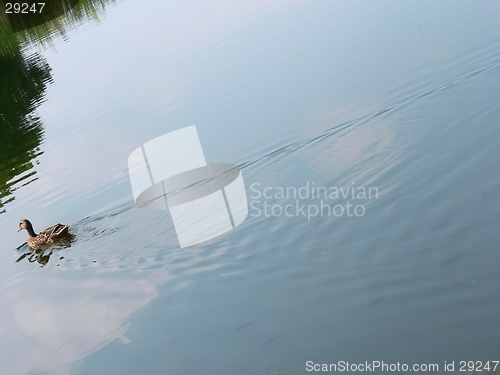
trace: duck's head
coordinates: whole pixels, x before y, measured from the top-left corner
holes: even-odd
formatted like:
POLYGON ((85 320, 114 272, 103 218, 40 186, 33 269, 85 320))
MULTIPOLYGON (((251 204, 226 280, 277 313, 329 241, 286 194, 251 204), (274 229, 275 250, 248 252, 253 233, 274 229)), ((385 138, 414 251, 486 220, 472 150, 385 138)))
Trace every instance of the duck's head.
POLYGON ((26 219, 22 219, 19 224, 18 232, 22 230, 23 229, 27 229, 28 226, 31 226, 31 223, 26 219))

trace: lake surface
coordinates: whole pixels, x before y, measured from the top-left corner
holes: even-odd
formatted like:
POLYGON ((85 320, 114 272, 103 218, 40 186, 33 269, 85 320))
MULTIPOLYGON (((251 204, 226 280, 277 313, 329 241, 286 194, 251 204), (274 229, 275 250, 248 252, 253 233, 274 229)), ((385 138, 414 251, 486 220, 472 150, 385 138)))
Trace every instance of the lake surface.
POLYGON ((8 32, 3 14, 0 66, 1 112, 0 231, 3 260, 0 265, 0 361, 4 374, 307 374, 311 364, 376 361, 414 365, 454 363, 458 374, 460 361, 499 361, 500 313, 500 152, 500 2, 413 2, 246 1, 180 2, 122 0, 73 2, 61 17, 26 31, 8 32), (193 246, 181 248, 170 213, 136 208, 129 179, 128 159, 133 150, 156 137, 195 124, 207 161, 240 165, 249 206, 245 222, 225 234, 193 246), (27 232, 16 233, 21 218, 29 218, 38 231, 58 222, 70 223, 71 238, 36 257, 24 244, 27 232))

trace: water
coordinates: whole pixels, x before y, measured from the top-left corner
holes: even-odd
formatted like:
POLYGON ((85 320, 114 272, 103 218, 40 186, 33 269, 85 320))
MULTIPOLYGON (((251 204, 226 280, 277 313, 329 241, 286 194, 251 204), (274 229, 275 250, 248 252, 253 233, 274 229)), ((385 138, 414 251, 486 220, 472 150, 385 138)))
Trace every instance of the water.
POLYGON ((410 364, 442 364, 470 360, 498 360, 499 323, 498 228, 500 217, 498 133, 500 66, 498 4, 455 4, 451 2, 407 4, 383 2, 333 4, 329 2, 229 2, 172 4, 131 0, 114 3, 81 1, 79 6, 97 7, 99 22, 75 7, 62 30, 35 38, 17 52, 4 48, 1 62, 2 116, 17 102, 21 109, 2 123, 0 236, 5 259, 0 266, 0 360, 5 374, 306 374, 306 362, 323 363, 379 361, 410 364), (241 225, 216 239, 181 249, 169 213, 135 208, 128 179, 127 158, 134 149, 153 138, 196 123, 207 161, 240 164, 247 191, 249 215, 241 225), (57 222, 70 222, 73 238, 39 257, 26 258, 25 232, 17 233, 18 219, 28 217, 39 231, 57 222), (307 215, 323 205, 346 207, 347 203, 364 207, 363 215, 307 215), (341 194, 375 187, 371 198, 341 194), (279 196, 280 188, 301 191, 303 197, 279 196), (313 194, 312 186, 341 195, 313 194))

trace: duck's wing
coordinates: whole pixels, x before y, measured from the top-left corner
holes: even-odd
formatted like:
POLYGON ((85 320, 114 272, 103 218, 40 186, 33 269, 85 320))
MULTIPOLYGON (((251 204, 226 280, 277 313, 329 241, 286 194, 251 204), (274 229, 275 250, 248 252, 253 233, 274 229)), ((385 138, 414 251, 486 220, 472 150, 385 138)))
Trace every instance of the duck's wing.
POLYGON ((48 228, 39 234, 43 234, 46 235, 50 238, 56 238, 62 236, 64 236, 68 231, 69 225, 62 224, 58 223, 58 224, 48 228))
POLYGON ((55 232, 55 231, 60 224, 56 224, 56 225, 50 227, 39 233, 39 235, 50 235, 55 232))

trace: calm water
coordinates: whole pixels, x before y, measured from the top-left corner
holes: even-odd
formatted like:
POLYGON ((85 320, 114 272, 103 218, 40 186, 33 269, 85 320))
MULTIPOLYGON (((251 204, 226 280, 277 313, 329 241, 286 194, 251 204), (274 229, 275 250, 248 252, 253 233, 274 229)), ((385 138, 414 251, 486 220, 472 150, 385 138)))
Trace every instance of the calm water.
POLYGON ((500 3, 414 2, 247 1, 181 2, 123 0, 119 2, 83 1, 52 10, 60 18, 29 21, 43 24, 13 33, 2 13, 0 69, 1 110, 0 231, 3 261, 0 265, 0 360, 4 374, 307 374, 306 362, 323 363, 379 361, 412 364, 442 364, 470 360, 500 360, 500 251, 500 152, 500 40, 500 3), (135 208, 128 176, 127 157, 140 145, 162 134, 195 124, 208 161, 240 164, 247 191, 250 215, 240 226, 220 237, 188 248, 180 248, 170 213, 135 208), (19 219, 27 217, 39 231, 57 222, 70 222, 72 239, 37 257, 23 243, 27 232, 16 233, 19 219), (306 217, 321 205, 337 206, 335 214, 306 217), (303 191, 299 198, 279 194, 288 190, 303 191), (347 203, 357 207, 357 215, 345 212, 347 203), (318 194, 318 187, 340 196, 318 194), (377 193, 357 196, 365 188, 377 193))

